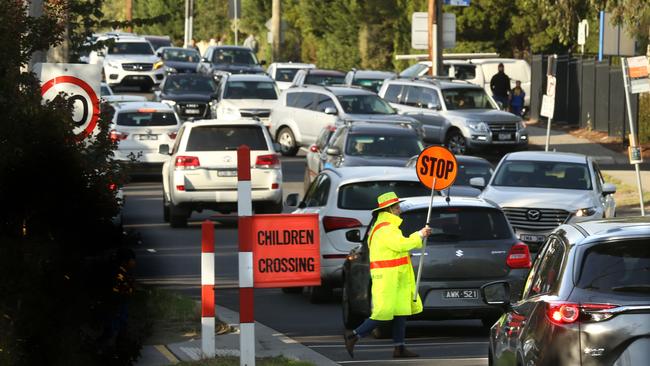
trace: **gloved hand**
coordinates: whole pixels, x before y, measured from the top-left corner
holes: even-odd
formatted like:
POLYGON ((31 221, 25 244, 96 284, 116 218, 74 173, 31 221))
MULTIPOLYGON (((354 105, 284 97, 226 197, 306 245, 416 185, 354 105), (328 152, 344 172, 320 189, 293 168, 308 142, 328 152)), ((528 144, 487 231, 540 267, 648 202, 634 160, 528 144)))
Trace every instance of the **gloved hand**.
POLYGON ((425 238, 429 236, 429 234, 430 236, 432 231, 430 227, 426 226, 425 227, 419 230, 419 236, 420 234, 421 238, 425 238))

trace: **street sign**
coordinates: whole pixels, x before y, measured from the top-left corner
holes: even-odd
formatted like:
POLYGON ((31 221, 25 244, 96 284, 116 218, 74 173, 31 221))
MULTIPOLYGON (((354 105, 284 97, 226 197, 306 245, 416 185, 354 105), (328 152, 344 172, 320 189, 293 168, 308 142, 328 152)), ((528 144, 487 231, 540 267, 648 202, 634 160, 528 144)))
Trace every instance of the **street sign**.
POLYGON ((649 65, 648 58, 645 56, 639 56, 637 57, 631 57, 627 58, 627 69, 630 86, 630 93, 635 94, 646 92, 650 92, 649 65))
POLYGON ((628 149, 630 164, 639 164, 643 163, 643 159, 641 151, 641 147, 637 146, 629 146, 628 149))
POLYGON ((622 25, 615 25, 614 16, 609 13, 605 13, 603 25, 604 25, 603 40, 603 55, 626 56, 635 56, 635 39, 629 35, 622 25))
POLYGON ((411 47, 414 49, 428 49, 429 42, 428 37, 428 12, 415 12, 412 14, 411 39, 411 47))
POLYGON ((584 19, 578 23, 578 32, 577 43, 582 46, 586 44, 586 39, 588 36, 589 32, 589 28, 588 21, 584 19))
POLYGON ((420 152, 416 165, 416 172, 421 183, 430 189, 443 190, 452 185, 456 178, 458 167, 456 159, 453 153, 445 147, 439 146, 432 146, 420 152), (435 179, 435 188, 433 186, 435 179))
POLYGON ((554 112, 554 104, 555 98, 552 96, 547 95, 543 95, 542 104, 540 114, 541 116, 549 118, 553 118, 554 112))
POLYGON ((241 18, 241 11, 242 7, 241 4, 241 0, 229 0, 228 5, 228 17, 231 19, 237 18, 237 19, 241 18))
POLYGON ((448 49, 456 47, 456 15, 452 13, 443 13, 443 27, 442 25, 443 33, 443 48, 448 49))
POLYGON ((444 0, 444 5, 459 6, 466 6, 464 7, 470 6, 470 0, 444 0))
POLYGON ((547 86, 546 93, 549 97, 553 97, 555 96, 556 86, 556 77, 551 75, 547 75, 547 86))
POLYGON ((285 214, 283 215, 255 215, 251 217, 250 226, 245 231, 250 237, 243 240, 250 240, 253 244, 253 256, 254 288, 274 288, 304 286, 317 286, 321 285, 319 226, 319 216, 315 214, 285 214))
POLYGON ((50 101, 61 93, 65 93, 68 101, 73 107, 72 118, 76 126, 73 132, 80 140, 89 136, 95 131, 100 113, 99 103, 101 71, 101 65, 69 64, 42 63, 35 65, 35 72, 41 81, 41 93, 43 101, 50 101))

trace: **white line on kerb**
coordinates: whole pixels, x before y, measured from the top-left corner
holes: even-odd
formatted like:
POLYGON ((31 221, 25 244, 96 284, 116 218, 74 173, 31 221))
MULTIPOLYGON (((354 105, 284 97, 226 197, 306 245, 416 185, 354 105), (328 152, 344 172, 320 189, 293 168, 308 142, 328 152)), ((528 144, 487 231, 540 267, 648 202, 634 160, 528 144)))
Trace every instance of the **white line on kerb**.
MULTIPOLYGON (((433 342, 435 343, 430 342, 426 343, 408 343, 408 346, 411 347, 434 346, 457 345, 486 345, 490 342, 433 342)), ((354 348, 362 348, 385 347, 392 347, 392 344, 387 343, 385 344, 357 344, 354 348)), ((321 345, 309 345, 308 348, 340 348, 344 346, 342 343, 341 344, 321 345)))
POLYGON ((344 364, 367 363, 373 363, 371 364, 380 363, 410 363, 428 361, 432 362, 433 361, 486 361, 489 359, 485 357, 478 357, 476 358, 429 358, 407 359, 394 359, 372 360, 364 360, 342 361, 337 361, 338 364, 344 364))

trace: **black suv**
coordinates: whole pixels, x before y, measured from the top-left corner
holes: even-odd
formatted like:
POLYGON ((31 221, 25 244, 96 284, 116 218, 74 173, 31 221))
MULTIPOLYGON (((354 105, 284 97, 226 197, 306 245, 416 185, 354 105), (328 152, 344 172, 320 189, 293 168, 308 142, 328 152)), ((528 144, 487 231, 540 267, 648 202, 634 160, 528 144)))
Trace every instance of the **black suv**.
POLYGON ((211 46, 206 49, 204 56, 198 66, 198 72, 219 78, 225 73, 258 74, 266 73, 262 67, 266 61, 259 62, 251 49, 247 47, 235 46, 211 46))
POLYGON ((217 96, 217 85, 213 78, 204 75, 192 74, 169 74, 165 79, 158 90, 155 91, 155 100, 172 105, 179 115, 184 120, 192 120, 212 117, 212 107, 215 105, 217 96))

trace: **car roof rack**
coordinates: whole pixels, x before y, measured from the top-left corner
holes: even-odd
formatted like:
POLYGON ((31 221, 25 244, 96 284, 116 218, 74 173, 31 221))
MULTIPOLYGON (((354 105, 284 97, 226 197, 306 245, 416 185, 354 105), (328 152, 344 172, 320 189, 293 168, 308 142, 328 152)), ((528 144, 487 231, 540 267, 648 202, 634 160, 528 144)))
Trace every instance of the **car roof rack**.
POLYGON ((396 126, 397 125, 404 127, 407 127, 413 130, 418 123, 417 121, 393 120, 383 120, 361 119, 346 119, 341 122, 346 126, 352 126, 356 123, 380 124, 396 126))

